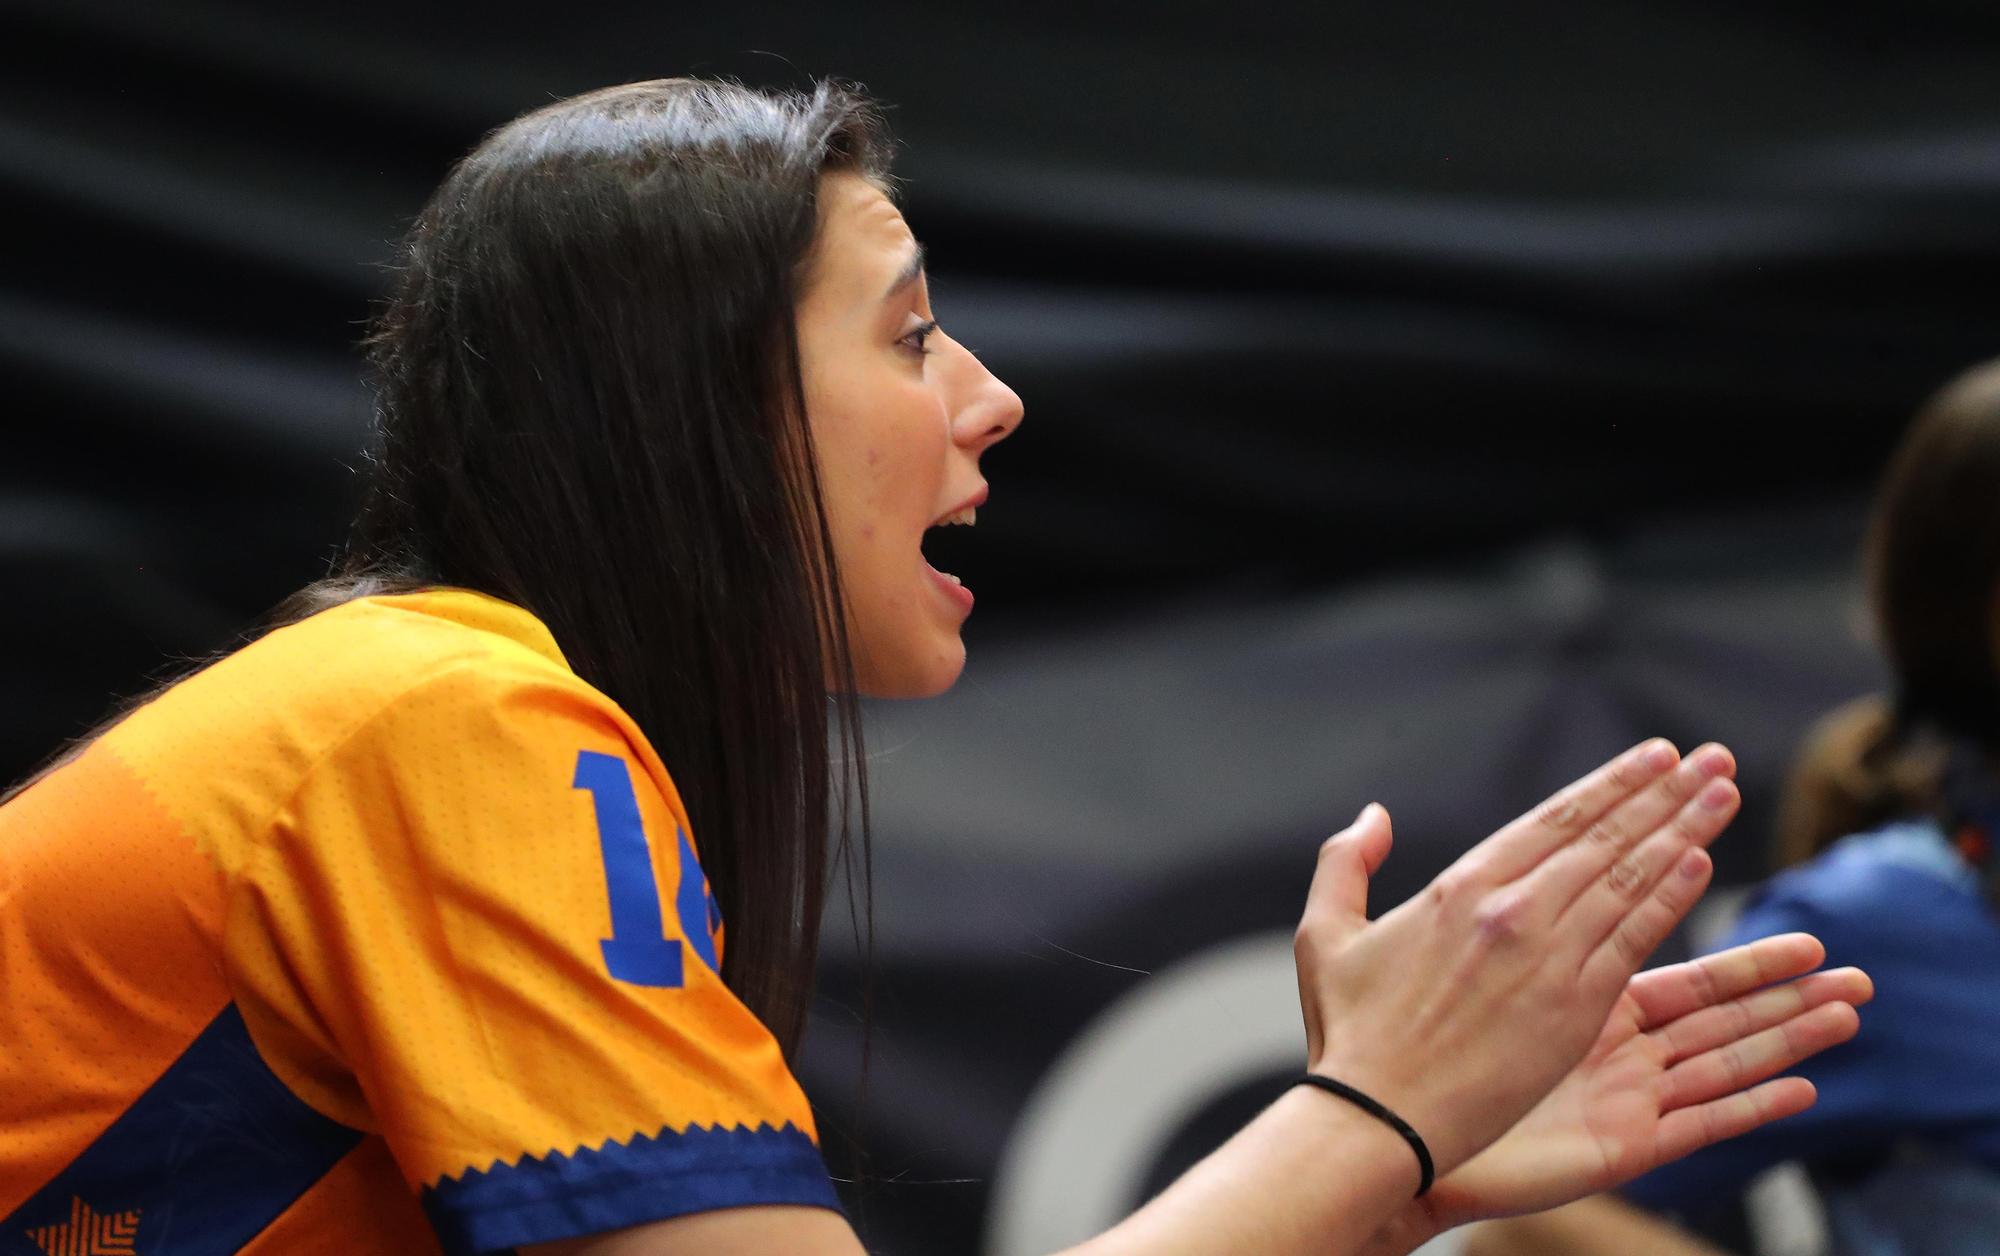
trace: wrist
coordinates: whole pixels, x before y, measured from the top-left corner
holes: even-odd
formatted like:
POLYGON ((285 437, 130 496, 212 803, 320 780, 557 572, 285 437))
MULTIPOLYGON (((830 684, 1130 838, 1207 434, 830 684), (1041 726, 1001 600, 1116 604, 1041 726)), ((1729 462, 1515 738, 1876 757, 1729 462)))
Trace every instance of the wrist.
POLYGON ((1409 1201, 1375 1236, 1358 1256, 1404 1256, 1434 1239, 1449 1227, 1442 1223, 1426 1198, 1409 1201))
POLYGON ((1294 1081, 1294 1087, 1306 1087, 1318 1090, 1356 1108, 1395 1133, 1408 1148, 1418 1168, 1419 1180, 1412 1197, 1420 1199, 1430 1192, 1436 1176, 1432 1155, 1423 1137, 1403 1117, 1370 1094, 1324 1073, 1310 1070, 1294 1081))
POLYGON ((1409 1221, 1398 1221, 1418 1183, 1418 1169, 1407 1145, 1392 1129, 1335 1096, 1295 1086, 1281 1094, 1238 1133, 1118 1226, 1073 1251, 1073 1256, 1293 1256, 1330 1252, 1390 1256, 1375 1240, 1387 1230, 1402 1234, 1409 1221))
POLYGON ((1412 1201, 1422 1180, 1421 1164, 1404 1138, 1390 1125, 1347 1100, 1312 1086, 1299 1084, 1291 1086, 1272 1107, 1294 1109, 1317 1130, 1344 1151, 1363 1158, 1381 1174, 1384 1181, 1397 1185, 1401 1200, 1412 1201))

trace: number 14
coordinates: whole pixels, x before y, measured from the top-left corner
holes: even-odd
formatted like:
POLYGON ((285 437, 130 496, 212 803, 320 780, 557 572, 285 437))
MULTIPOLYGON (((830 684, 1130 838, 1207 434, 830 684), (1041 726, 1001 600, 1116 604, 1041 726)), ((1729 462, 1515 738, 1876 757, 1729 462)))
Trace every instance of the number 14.
MULTIPOLYGON (((618 756, 580 750, 572 786, 591 793, 610 904, 612 936, 600 942, 608 973, 615 979, 637 985, 674 988, 684 986, 683 943, 665 935, 661 896, 627 763, 618 756)), ((681 932, 711 971, 718 970, 714 930, 719 924, 719 910, 686 832, 677 825, 679 882, 674 902, 681 932)))

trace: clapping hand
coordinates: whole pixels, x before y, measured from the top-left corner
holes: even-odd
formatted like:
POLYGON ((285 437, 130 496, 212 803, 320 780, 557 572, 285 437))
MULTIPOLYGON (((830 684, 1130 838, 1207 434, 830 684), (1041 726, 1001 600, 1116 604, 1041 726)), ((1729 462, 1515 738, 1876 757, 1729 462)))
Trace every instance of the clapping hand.
POLYGON ((1857 968, 1813 972, 1825 951, 1809 934, 1789 934, 1753 942, 1695 961, 1645 972, 1632 978, 1585 1058, 1547 1096, 1499 1140, 1445 1178, 1416 1206, 1428 1212, 1423 1228, 1433 1232, 1471 1220, 1543 1210, 1623 1184, 1653 1168, 1811 1106, 1816 1093, 1805 1078, 1768 1078, 1854 1035, 1859 1023, 1854 1007, 1872 996, 1872 984, 1857 968))
POLYGON ((1669 744, 1655 740, 1619 756, 1466 852, 1429 887, 1375 921, 1366 918, 1367 883, 1390 852, 1390 817, 1375 805, 1324 845, 1296 944, 1310 1068, 1363 1091, 1408 1120, 1425 1139, 1440 1174, 1448 1174, 1509 1132, 1580 1067, 1632 997, 1627 984, 1705 890, 1712 866, 1703 848, 1722 831, 1738 807, 1733 758, 1722 746, 1704 746, 1682 760, 1669 744))
POLYGON ((1709 744, 1680 760, 1665 743, 1649 743, 1617 758, 1470 850, 1425 891, 1375 922, 1365 918, 1367 884, 1392 845, 1387 814, 1374 807, 1326 844, 1298 941, 1310 1066, 1358 1085, 1407 1117, 1431 1144, 1442 1175, 1429 1194, 1405 1207, 1366 1250, 1403 1251, 1442 1229, 1478 1219, 1546 1209, 1623 1184, 1652 1168, 1811 1106, 1812 1084, 1776 1074, 1852 1036, 1873 986, 1859 970, 1812 971, 1825 957, 1819 941, 1801 933, 1765 939, 1701 960, 1641 973, 1638 968, 1706 889, 1712 866, 1704 849, 1735 814, 1734 759, 1725 748, 1709 744))

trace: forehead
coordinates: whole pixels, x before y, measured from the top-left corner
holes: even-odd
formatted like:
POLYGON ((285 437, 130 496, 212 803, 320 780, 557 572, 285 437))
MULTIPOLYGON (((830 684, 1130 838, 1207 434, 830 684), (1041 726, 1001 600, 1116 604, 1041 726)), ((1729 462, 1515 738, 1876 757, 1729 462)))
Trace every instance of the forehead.
POLYGON ((900 271, 917 244, 899 210, 878 187, 858 175, 839 173, 825 176, 818 199, 820 218, 807 297, 877 298, 900 271))

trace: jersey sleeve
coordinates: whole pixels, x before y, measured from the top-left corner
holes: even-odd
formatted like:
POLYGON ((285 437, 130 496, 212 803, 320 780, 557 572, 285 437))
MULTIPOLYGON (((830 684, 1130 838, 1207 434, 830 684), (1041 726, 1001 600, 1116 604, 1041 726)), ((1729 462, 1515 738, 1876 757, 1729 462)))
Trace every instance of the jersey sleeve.
POLYGON ((811 1112, 770 1033, 718 978, 722 932, 680 801, 649 747, 618 709, 582 683, 517 667, 463 664, 403 693, 318 764, 277 822, 227 943, 247 1020, 274 1069, 310 1103, 380 1130, 449 1252, 489 1252, 712 1209, 759 1204, 838 1205, 818 1149, 811 1112))

